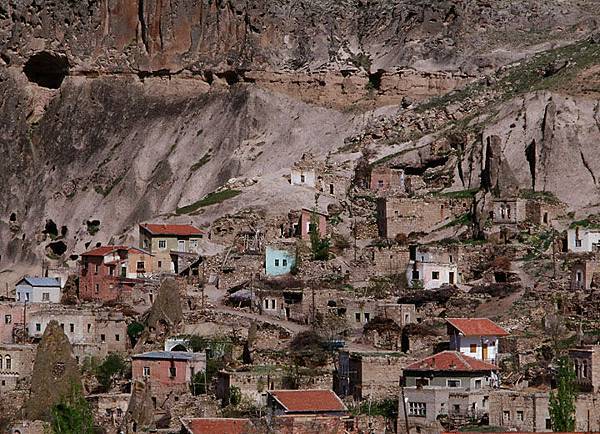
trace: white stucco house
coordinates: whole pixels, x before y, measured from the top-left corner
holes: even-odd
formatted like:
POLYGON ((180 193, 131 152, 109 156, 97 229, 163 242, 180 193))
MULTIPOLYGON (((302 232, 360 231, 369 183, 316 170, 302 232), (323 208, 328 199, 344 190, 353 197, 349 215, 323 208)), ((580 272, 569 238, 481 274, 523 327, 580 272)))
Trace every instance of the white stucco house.
POLYGON ((579 253, 596 251, 600 245, 600 228, 590 228, 574 227, 567 230, 567 247, 569 252, 579 253))
POLYGON ((421 287, 424 289, 435 289, 445 284, 456 284, 459 280, 458 269, 455 255, 451 252, 438 248, 424 248, 417 248, 413 259, 410 260, 407 268, 406 277, 409 284, 412 288, 421 287))
POLYGON ((60 303, 61 295, 61 286, 59 278, 37 277, 24 277, 16 284, 16 293, 17 301, 31 303, 60 303))
POLYGON ((446 320, 447 322, 447 330, 450 340, 450 350, 457 351, 467 356, 486 362, 496 364, 498 351, 498 338, 510 335, 507 331, 489 319, 487 318, 450 318, 446 320))

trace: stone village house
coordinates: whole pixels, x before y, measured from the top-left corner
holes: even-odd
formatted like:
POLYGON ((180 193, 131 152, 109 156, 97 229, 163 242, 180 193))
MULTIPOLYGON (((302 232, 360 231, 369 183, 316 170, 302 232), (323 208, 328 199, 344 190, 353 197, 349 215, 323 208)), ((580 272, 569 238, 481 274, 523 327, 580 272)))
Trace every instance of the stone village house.
POLYGON ((152 398, 155 408, 163 407, 166 401, 178 401, 178 395, 190 391, 190 385, 195 374, 206 370, 206 356, 204 352, 199 353, 172 351, 154 351, 132 355, 132 382, 149 382, 152 398))
POLYGON ((405 181, 404 170, 400 169, 396 169, 384 166, 377 166, 372 169, 370 177, 370 190, 377 192, 387 192, 391 190, 397 190, 400 192, 405 192, 405 181))
POLYGON ((4 393, 18 388, 19 382, 29 379, 33 369, 33 363, 35 358, 36 346, 29 344, 0 344, 0 393, 4 393))
POLYGON ((600 285, 600 262, 595 258, 590 258, 586 259, 581 259, 573 262, 571 268, 571 290, 589 290, 600 285))
POLYGON ((191 225, 169 224, 151 224, 147 223, 139 225, 139 247, 145 251, 149 252, 153 258, 153 269, 155 273, 177 273, 177 269, 178 261, 176 253, 188 253, 199 254, 200 241, 205 237, 205 232, 191 225))
POLYGON ((123 246, 102 246, 81 254, 79 286, 79 295, 82 300, 106 302, 121 299, 131 292, 134 285, 142 282, 142 279, 153 274, 153 259, 151 254, 138 248, 123 246))
POLYGON ((435 289, 445 284, 453 285, 460 282, 457 262, 458 258, 458 253, 457 249, 428 246, 420 246, 416 248, 406 271, 406 277, 407 281, 411 287, 419 287, 425 289, 435 289))
POLYGON ((31 277, 25 276, 16 285, 16 297, 18 302, 37 303, 60 303, 61 297, 61 289, 60 280, 55 278, 41 277, 31 277))
POLYGON ((338 396, 343 397, 350 396, 356 401, 367 399, 377 401, 397 397, 400 390, 398 381, 393 379, 399 379, 406 361, 406 355, 397 352, 385 351, 357 351, 341 350, 338 354, 338 369, 334 389, 338 396))
POLYGON ((409 365, 403 369, 403 376, 401 380, 405 385, 400 394, 399 404, 398 433, 406 433, 406 419, 412 432, 413 428, 422 433, 431 433, 440 432, 442 428, 439 424, 438 417, 447 416, 457 420, 465 420, 470 416, 482 415, 488 411, 491 389, 499 385, 498 369, 495 365, 470 357, 465 356, 457 351, 444 351, 409 365))
POLYGON ((499 338, 508 336, 509 333, 492 321, 486 318, 447 318, 447 330, 450 341, 450 349, 457 351, 467 356, 493 364, 497 364, 499 338))
POLYGON ((94 356, 102 358, 111 352, 126 352, 129 347, 127 332, 127 323, 122 313, 109 309, 88 309, 80 307, 72 307, 49 305, 27 312, 26 320, 29 337, 35 340, 41 339, 46 328, 52 320, 57 321, 72 345, 74 354, 80 363, 87 357, 94 356))
POLYGON ((291 272, 295 264, 296 258, 295 245, 291 243, 278 243, 277 245, 273 244, 266 247, 265 256, 265 274, 268 276, 277 276, 287 274, 291 272))
POLYGON ((578 226, 567 229, 567 248, 569 252, 577 253, 596 252, 599 250, 600 242, 600 228, 586 228, 578 226))
POLYGON ((428 233, 437 228, 470 211, 471 205, 470 199, 454 199, 441 197, 419 198, 387 197, 382 197, 377 199, 377 219, 380 237, 393 238, 400 234, 408 236, 412 233, 428 233))

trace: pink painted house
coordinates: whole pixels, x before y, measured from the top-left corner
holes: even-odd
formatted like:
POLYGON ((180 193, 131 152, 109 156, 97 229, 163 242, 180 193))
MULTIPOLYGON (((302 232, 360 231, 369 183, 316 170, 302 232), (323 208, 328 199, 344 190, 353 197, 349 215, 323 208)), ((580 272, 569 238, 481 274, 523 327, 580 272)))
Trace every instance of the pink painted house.
POLYGON ((7 344, 14 342, 14 335, 23 329, 23 319, 24 311, 26 308, 28 314, 31 309, 30 305, 23 306, 25 305, 23 303, 19 303, 2 301, 0 304, 0 343, 7 344))
POLYGON ((327 215, 318 211, 305 208, 301 209, 301 213, 298 225, 299 229, 299 234, 301 239, 306 240, 310 239, 310 230, 314 219, 317 223, 317 227, 320 237, 323 238, 327 236, 327 215))
POLYGON ((206 353, 197 353, 174 351, 154 351, 145 353, 137 354, 132 356, 132 377, 133 381, 149 382, 152 394, 152 399, 155 405, 159 402, 164 403, 166 398, 174 392, 176 394, 188 391, 193 377, 196 373, 205 371, 206 367, 206 353))

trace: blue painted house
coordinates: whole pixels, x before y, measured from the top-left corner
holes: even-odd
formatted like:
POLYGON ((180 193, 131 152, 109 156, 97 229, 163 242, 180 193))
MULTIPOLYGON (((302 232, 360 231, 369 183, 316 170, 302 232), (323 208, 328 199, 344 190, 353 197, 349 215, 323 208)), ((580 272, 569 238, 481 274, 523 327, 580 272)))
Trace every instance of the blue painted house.
POLYGON ((265 271, 267 276, 276 276, 290 273, 295 263, 295 254, 289 250, 285 249, 278 249, 271 247, 267 247, 265 255, 265 271))

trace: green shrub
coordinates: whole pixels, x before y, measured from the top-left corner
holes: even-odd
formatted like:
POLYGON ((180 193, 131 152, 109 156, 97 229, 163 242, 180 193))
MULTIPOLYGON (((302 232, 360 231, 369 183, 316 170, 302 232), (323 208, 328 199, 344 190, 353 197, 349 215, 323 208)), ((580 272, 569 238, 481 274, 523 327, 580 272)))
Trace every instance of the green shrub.
POLYGON ((134 321, 127 326, 127 333, 130 339, 132 346, 135 346, 136 343, 145 328, 145 326, 141 323, 134 321))
POLYGON ((235 197, 242 192, 238 190, 229 189, 225 189, 218 192, 214 192, 210 193, 201 199, 193 203, 176 209, 176 214, 180 215, 183 214, 189 214, 201 208, 220 203, 228 199, 235 197))
POLYGON ((51 424, 52 432, 56 434, 71 434, 75 433, 84 434, 94 434, 93 419, 93 415, 89 405, 84 397, 81 389, 81 385, 73 384, 69 395, 61 400, 62 401, 51 408, 51 424))
POLYGON ((95 375, 98 381, 104 390, 104 391, 108 391, 112 385, 114 380, 119 377, 125 377, 128 371, 128 367, 122 355, 115 353, 110 353, 96 369, 95 375))

